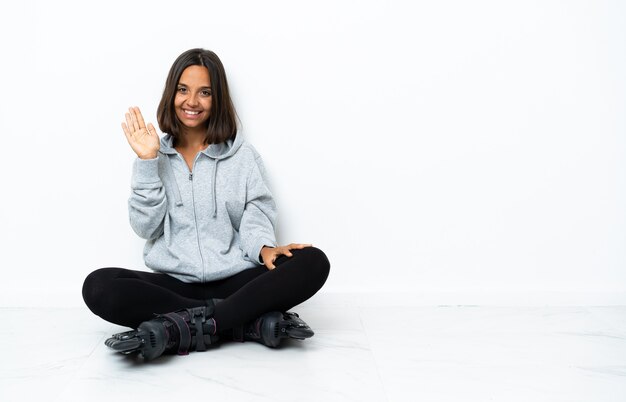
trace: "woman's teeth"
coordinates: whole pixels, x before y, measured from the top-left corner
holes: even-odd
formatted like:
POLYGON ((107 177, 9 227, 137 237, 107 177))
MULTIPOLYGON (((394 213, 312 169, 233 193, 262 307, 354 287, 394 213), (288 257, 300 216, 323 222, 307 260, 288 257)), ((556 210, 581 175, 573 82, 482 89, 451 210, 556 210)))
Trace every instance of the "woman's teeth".
POLYGON ((201 112, 197 111, 193 111, 185 110, 184 113, 190 115, 197 115, 201 112))

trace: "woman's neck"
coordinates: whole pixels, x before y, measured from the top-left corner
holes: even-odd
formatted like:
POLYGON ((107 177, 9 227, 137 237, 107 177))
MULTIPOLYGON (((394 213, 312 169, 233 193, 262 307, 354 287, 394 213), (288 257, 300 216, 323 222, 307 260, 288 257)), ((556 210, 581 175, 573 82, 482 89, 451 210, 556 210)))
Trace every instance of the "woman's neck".
POLYGON ((205 144, 206 134, 206 130, 196 130, 192 131, 188 130, 184 130, 176 139, 176 143, 175 147, 177 148, 202 150, 206 148, 208 144, 205 144))

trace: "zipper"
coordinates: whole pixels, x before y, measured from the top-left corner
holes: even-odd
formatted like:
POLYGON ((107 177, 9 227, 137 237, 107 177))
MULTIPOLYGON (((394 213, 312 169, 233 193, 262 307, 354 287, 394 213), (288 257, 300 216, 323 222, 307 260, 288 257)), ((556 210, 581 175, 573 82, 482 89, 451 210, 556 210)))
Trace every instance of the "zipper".
MULTIPOLYGON (((189 179, 191 186, 191 190, 193 210, 197 242, 202 265, 202 281, 204 284, 205 278, 205 262, 204 257, 202 252, 202 248, 200 240, 196 210, 196 206, 194 194, 193 175, 193 169, 195 168, 195 164, 198 158, 199 154, 198 154, 195 159, 191 169, 189 172, 189 179)), ((186 167, 186 163, 180 154, 179 155, 183 161, 186 167)))

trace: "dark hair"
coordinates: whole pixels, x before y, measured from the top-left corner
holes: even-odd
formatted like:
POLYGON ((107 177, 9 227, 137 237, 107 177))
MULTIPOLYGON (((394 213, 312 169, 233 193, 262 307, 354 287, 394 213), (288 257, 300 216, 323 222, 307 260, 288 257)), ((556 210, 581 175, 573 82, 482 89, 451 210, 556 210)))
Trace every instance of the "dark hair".
POLYGON ((175 113, 174 102, 180 77, 185 69, 190 66, 195 65, 207 67, 211 83, 212 101, 210 114, 207 124, 205 143, 212 144, 221 143, 235 136, 237 132, 237 115, 230 96, 224 67, 216 54, 212 51, 199 48, 195 48, 182 53, 174 62, 168 74, 163 93, 157 112, 157 118, 160 130, 173 136, 175 141, 181 133, 181 123, 175 113))

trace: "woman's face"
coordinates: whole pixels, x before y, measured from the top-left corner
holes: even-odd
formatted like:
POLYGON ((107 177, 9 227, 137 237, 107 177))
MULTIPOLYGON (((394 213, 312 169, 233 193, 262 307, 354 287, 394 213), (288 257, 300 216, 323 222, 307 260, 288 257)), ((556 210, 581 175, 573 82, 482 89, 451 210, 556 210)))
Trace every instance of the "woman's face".
POLYGON ((192 129, 205 128, 210 114, 212 102, 212 95, 210 77, 207 67, 194 65, 186 68, 183 72, 177 86, 177 92, 174 100, 174 104, 176 115, 185 128, 192 129))

